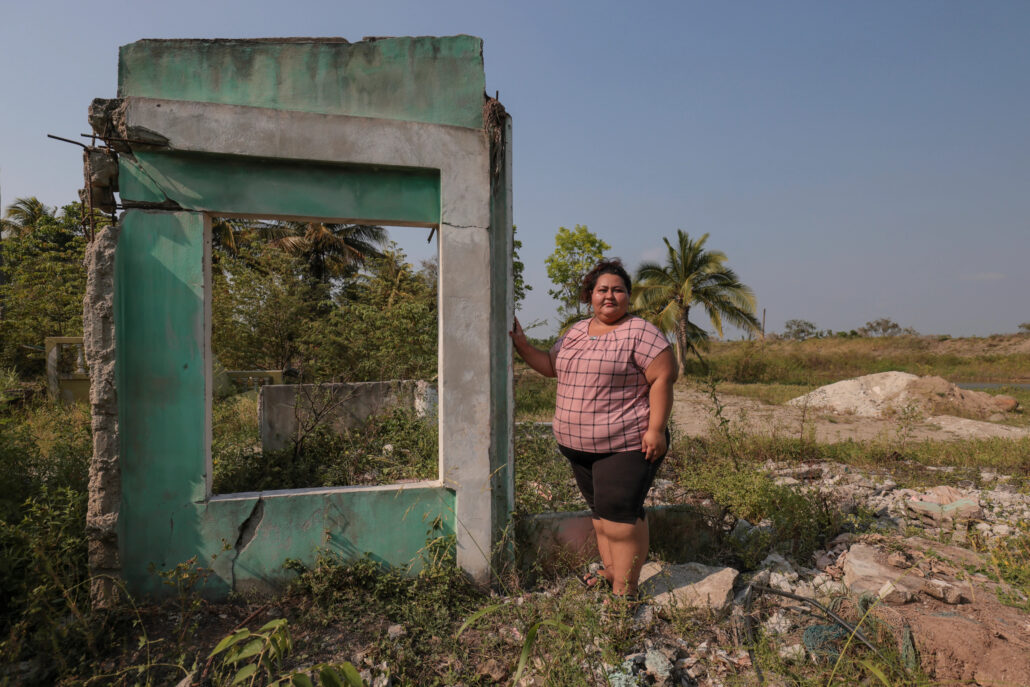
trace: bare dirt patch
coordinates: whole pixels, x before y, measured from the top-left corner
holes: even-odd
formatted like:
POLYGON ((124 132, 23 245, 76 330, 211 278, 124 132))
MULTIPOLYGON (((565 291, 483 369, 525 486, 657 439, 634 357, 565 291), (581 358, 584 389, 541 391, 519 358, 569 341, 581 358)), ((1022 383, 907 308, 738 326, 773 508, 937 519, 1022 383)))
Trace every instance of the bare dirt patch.
MULTIPOLYGON (((734 429, 753 435, 791 437, 813 439, 820 443, 903 439, 908 440, 948 440, 994 438, 1018 438, 1030 436, 1030 430, 942 413, 950 408, 967 415, 998 419, 1001 411, 989 395, 958 389, 939 377, 922 378, 904 373, 890 372, 845 381, 817 389, 804 397, 783 405, 774 405, 750 398, 721 393, 716 394, 723 415, 734 429)), ((674 425, 689 436, 706 436, 713 430, 716 404, 711 395, 693 386, 681 386, 676 388, 673 418, 674 425)))

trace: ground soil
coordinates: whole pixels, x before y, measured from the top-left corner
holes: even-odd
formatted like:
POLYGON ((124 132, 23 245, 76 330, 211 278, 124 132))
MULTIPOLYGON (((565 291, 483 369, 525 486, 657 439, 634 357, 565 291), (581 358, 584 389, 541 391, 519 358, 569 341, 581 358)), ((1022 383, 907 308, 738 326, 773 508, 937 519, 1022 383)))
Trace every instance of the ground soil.
MULTIPOLYGON (((730 421, 732 429, 758 435, 809 438, 821 443, 833 443, 850 440, 861 441, 886 440, 949 440, 1000 437, 1015 438, 1030 436, 1028 429, 944 415, 880 418, 837 413, 822 409, 792 407, 788 405, 773 405, 751 398, 719 393, 718 398, 724 417, 730 421)), ((677 430, 689 436, 707 436, 716 426, 715 403, 710 395, 693 386, 683 385, 676 388, 672 419, 677 430)))
POLYGON ((934 340, 929 336, 927 350, 932 353, 940 355, 972 356, 991 355, 1010 355, 1030 353, 1030 337, 1025 334, 1012 334, 1008 335, 996 335, 984 338, 976 337, 939 339, 934 340))

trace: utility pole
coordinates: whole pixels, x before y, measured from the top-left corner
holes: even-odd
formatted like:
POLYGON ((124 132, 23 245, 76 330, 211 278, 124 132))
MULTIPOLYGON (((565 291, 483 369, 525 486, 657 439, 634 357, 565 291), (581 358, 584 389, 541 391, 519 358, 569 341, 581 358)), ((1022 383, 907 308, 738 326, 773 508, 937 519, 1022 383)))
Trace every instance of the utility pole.
POLYGON ((765 338, 766 315, 766 308, 763 307, 762 326, 761 331, 763 341, 765 338))

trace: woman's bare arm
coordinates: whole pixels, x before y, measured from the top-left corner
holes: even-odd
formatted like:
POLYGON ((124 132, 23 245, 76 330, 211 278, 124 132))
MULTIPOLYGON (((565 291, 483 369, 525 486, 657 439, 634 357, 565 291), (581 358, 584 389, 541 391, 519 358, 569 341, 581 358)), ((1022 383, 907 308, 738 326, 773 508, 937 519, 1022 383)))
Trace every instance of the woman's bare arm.
POLYGON ((512 339, 515 350, 524 361, 533 369, 540 374, 547 377, 555 377, 554 362, 550 353, 539 349, 530 344, 517 318, 514 318, 513 327, 509 334, 512 339))
POLYGON ((668 447, 665 434, 673 403, 673 386, 678 376, 678 367, 671 348, 667 348, 651 361, 644 373, 650 387, 649 394, 650 411, 648 427, 644 435, 641 448, 647 460, 652 461, 664 455, 668 447))

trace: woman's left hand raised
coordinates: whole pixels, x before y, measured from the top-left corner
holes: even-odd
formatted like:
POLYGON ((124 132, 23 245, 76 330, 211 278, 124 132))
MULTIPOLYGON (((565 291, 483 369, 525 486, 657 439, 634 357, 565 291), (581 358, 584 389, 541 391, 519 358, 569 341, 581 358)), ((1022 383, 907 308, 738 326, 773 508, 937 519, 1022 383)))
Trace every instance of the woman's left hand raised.
POLYGON ((647 461, 652 462, 664 456, 668 448, 665 433, 657 430, 648 429, 643 436, 642 445, 642 450, 647 461))

